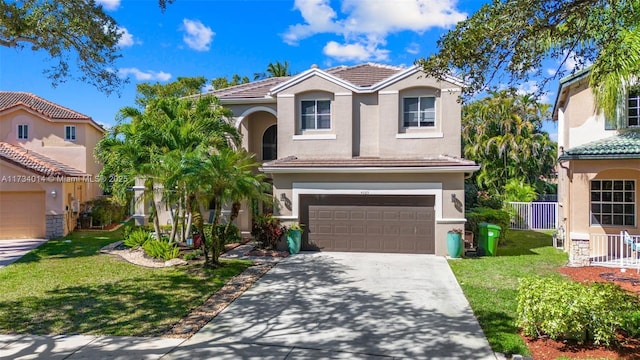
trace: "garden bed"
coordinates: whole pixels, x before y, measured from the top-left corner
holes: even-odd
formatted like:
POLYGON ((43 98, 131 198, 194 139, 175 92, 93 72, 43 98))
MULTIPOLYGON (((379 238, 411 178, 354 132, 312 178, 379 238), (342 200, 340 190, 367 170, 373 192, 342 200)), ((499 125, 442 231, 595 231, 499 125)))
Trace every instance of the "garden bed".
MULTIPOLYGON (((590 358, 597 359, 622 359, 627 360, 640 359, 640 339, 629 338, 622 334, 618 334, 618 341, 621 345, 614 345, 609 348, 589 343, 581 344, 568 341, 557 341, 547 338, 538 339, 524 338, 535 360, 550 360, 564 357, 584 359, 590 358)), ((631 292, 640 295, 640 274, 634 269, 627 269, 623 272, 620 268, 592 267, 560 267, 558 272, 569 277, 574 281, 583 282, 612 282, 631 292)))

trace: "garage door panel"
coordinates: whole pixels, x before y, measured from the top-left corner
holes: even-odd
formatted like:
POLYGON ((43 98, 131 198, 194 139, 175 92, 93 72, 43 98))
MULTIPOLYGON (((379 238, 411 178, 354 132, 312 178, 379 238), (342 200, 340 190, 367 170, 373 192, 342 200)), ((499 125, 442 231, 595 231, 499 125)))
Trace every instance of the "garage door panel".
POLYGON ((25 238, 43 238, 46 236, 45 201, 45 196, 44 192, 0 192, 0 239, 25 238))
POLYGON ((363 197, 362 204, 352 205, 335 204, 335 205, 312 204, 307 205, 308 223, 308 243, 323 250, 336 251, 356 251, 410 253, 435 253, 434 229, 435 225, 435 212, 432 206, 369 206, 366 201, 367 197, 363 197))

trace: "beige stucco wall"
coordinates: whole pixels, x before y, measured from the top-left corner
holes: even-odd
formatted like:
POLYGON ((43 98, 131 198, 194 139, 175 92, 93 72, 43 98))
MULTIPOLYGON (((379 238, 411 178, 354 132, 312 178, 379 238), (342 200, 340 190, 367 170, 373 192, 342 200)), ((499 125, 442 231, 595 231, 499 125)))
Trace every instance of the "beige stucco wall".
MULTIPOLYGON (((564 164, 567 169, 561 169, 563 175, 559 184, 559 192, 564 195, 560 198, 561 210, 561 224, 566 232, 565 240, 589 240, 591 234, 618 234, 622 230, 626 230, 633 235, 640 235, 640 215, 638 211, 637 201, 640 195, 638 188, 640 184, 640 160, 579 160, 564 164), (636 180, 635 198, 636 202, 636 227, 590 225, 590 181, 595 179, 610 180, 636 180)), ((572 241, 565 241, 565 250, 571 251, 572 241)))
POLYGON ((409 195, 414 194, 418 191, 426 191, 430 195, 436 195, 436 255, 446 255, 446 232, 454 228, 462 228, 464 224, 464 174, 421 174, 417 173, 401 174, 386 174, 382 173, 374 174, 357 173, 355 174, 273 174, 274 198, 276 202, 276 208, 275 215, 283 219, 285 223, 298 221, 300 214, 296 213, 298 199, 294 195, 294 183, 300 188, 319 183, 330 193, 345 184, 355 195, 363 193, 357 189, 379 189, 380 193, 403 195, 409 195), (455 201, 451 196, 455 194, 455 201))

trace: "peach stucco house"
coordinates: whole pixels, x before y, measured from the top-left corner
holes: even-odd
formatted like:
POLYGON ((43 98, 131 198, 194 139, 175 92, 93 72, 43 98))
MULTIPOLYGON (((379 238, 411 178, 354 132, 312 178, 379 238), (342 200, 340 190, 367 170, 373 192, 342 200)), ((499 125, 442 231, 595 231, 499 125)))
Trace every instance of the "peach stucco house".
POLYGON ((93 149, 104 133, 104 129, 89 117, 29 93, 21 92, 0 91, 0 239, 25 238, 48 238, 62 236, 75 228, 80 204, 101 195, 102 191, 95 181, 101 166, 93 158, 93 149))
MULTIPOLYGON (((440 80, 425 76, 417 67, 400 67, 368 63, 354 66, 340 66, 322 70, 315 66, 295 76, 272 78, 210 92, 233 113, 233 121, 242 134, 244 147, 263 162, 261 170, 271 178, 276 206, 273 214, 285 223, 297 222, 304 224, 303 250, 387 252, 446 254, 446 234, 449 229, 464 228, 464 178, 479 168, 474 162, 461 159, 461 106, 458 101, 463 84, 459 79, 452 77, 440 80)), ((251 217, 245 205, 238 221, 239 228, 246 234, 251 230, 251 217)))
POLYGON ((564 231, 564 249, 569 252, 571 265, 581 266, 593 264, 623 266, 640 264, 637 254, 633 249, 640 249, 640 236, 638 206, 640 171, 640 92, 628 92, 627 97, 618 110, 619 122, 623 124, 623 128, 613 129, 610 124, 617 121, 606 122, 603 114, 595 110, 593 94, 589 86, 589 69, 561 80, 553 113, 554 119, 558 121, 558 141, 559 151, 558 188, 561 224, 564 231), (622 231, 628 232, 629 237, 621 236, 622 231))

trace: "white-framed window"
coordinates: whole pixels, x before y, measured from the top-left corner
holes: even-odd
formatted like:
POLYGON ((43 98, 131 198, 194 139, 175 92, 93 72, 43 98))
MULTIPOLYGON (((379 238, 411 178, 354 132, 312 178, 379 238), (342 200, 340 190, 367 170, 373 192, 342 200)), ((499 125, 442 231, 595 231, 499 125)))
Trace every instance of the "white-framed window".
POLYGON ((28 129, 28 125, 26 124, 20 124, 18 125, 17 126, 17 139, 20 140, 26 140, 29 138, 28 129))
POLYGON ((421 96, 419 97, 403 97, 403 125, 405 128, 416 127, 435 127, 436 122, 435 109, 435 96, 421 96))
POLYGON ((636 201, 635 197, 636 185, 635 180, 591 180, 590 200, 591 220, 591 225, 614 226, 624 226, 635 227, 636 223, 636 201))
POLYGON ((640 127, 640 91, 635 91, 629 93, 627 105, 627 127, 640 127))
POLYGON ((65 140, 68 141, 75 141, 76 139, 76 127, 72 125, 69 125, 65 126, 65 140))
POLYGON ((327 130, 331 128, 331 100, 301 100, 301 130, 327 130))

